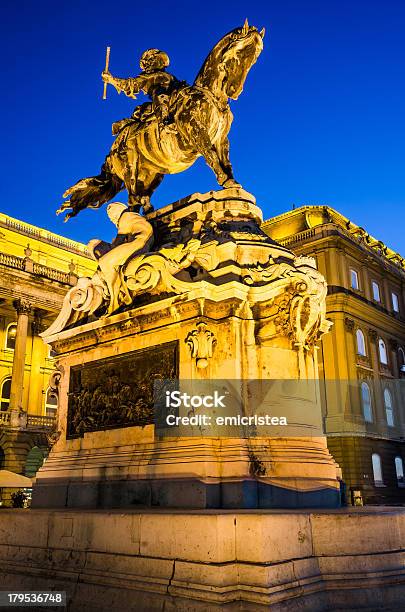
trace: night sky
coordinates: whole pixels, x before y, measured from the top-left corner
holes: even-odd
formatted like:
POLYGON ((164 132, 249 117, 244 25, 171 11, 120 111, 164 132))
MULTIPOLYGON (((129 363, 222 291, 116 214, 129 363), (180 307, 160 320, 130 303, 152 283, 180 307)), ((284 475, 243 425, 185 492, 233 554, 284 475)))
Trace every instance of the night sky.
MULTIPOLYGON (((139 55, 150 46, 164 49, 171 58, 170 72, 191 84, 210 49, 226 32, 242 24, 245 18, 260 29, 265 26, 264 50, 249 74, 241 97, 231 105, 235 118, 230 134, 231 158, 238 181, 257 198, 266 218, 302 204, 329 204, 405 256, 404 216, 405 212, 405 2, 401 0, 295 0, 190 2, 76 0, 7 2, 2 3, 1 65, 3 91, 1 97, 2 148, 1 211, 71 238, 86 242, 93 237, 112 239, 114 227, 106 218, 105 209, 85 211, 65 224, 55 214, 64 190, 80 178, 97 174, 112 142, 111 122, 130 115, 136 102, 108 87, 108 99, 103 102, 101 74, 104 65, 106 44, 111 46, 110 71, 116 76, 133 76, 139 72, 139 55)), ((152 199, 156 208, 197 191, 202 192, 218 188, 212 172, 200 158, 189 171, 166 177, 152 199)), ((116 198, 126 202, 126 191, 116 198)))

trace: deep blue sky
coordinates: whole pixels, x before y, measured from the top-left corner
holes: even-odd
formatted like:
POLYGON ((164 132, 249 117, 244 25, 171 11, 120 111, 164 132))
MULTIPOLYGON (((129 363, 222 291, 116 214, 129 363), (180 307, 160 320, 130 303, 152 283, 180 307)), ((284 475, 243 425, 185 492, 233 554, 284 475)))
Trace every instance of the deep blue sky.
MULTIPOLYGON (((117 77, 137 74, 140 53, 148 47, 164 48, 171 58, 171 71, 179 78, 192 82, 210 48, 228 31, 243 23, 246 16, 256 27, 266 26, 265 48, 248 77, 242 97, 231 105, 235 116, 231 134, 231 157, 236 176, 246 189, 255 194, 266 218, 301 204, 329 204, 405 255, 404 217, 405 213, 405 2, 401 0, 336 0, 200 1, 68 0, 21 0, 2 3, 1 56, 3 93, 0 100, 3 144, 2 178, 0 182, 0 211, 84 242, 95 236, 112 238, 113 230, 103 210, 83 212, 65 225, 55 213, 64 190, 80 178, 97 174, 112 141, 110 123, 132 113, 135 102, 109 88, 107 101, 102 101, 101 73, 107 43, 112 47, 110 69, 117 77)), ((161 206, 193 192, 217 188, 212 172, 201 158, 191 169, 179 175, 167 176, 153 198, 155 206, 161 206)))

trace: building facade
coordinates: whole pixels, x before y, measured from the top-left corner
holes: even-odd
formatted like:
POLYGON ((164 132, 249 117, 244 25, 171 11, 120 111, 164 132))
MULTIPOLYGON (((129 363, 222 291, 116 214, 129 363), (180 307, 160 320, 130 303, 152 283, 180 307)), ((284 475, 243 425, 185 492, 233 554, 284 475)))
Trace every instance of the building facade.
POLYGON ((57 407, 57 397, 49 386, 49 380, 54 368, 53 357, 39 335, 55 318, 61 307, 64 296, 69 288, 75 284, 79 275, 92 275, 96 265, 83 245, 0 213, 0 389, 1 393, 0 416, 0 468, 31 476, 36 472, 48 450, 47 434, 53 429, 57 407))
POLYGON ((300 255, 312 255, 328 283, 327 316, 333 323, 331 332, 322 337, 319 362, 320 387, 323 399, 324 425, 329 448, 342 469, 343 477, 352 499, 362 500, 366 503, 405 503, 404 467, 405 463, 405 260, 381 242, 328 206, 303 206, 268 220, 262 226, 269 236, 300 255))

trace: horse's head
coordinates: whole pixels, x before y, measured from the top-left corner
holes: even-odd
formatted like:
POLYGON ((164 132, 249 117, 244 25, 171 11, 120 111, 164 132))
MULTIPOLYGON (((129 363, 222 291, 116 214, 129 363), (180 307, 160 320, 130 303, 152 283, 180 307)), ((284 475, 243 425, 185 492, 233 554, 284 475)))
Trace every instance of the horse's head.
POLYGON ((243 26, 235 29, 222 38, 213 49, 205 61, 195 81, 195 85, 208 88, 217 96, 231 98, 236 100, 242 92, 244 83, 247 75, 263 48, 264 28, 260 33, 255 26, 249 26, 247 20, 243 26))

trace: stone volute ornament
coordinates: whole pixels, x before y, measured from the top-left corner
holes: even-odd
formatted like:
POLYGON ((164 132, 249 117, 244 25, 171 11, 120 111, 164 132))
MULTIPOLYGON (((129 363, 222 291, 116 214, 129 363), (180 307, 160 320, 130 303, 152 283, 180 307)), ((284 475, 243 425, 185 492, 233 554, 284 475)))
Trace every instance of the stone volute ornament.
POLYGON ((192 330, 186 337, 185 341, 190 350, 191 358, 196 360, 196 364, 197 368, 202 369, 206 368, 208 365, 208 360, 213 356, 213 352, 216 341, 214 333, 208 329, 208 324, 202 321, 196 324, 196 329, 192 330))
MULTIPOLYGON (((58 401, 58 406, 60 399, 60 387, 62 378, 64 374, 64 369, 62 365, 56 363, 55 368, 51 374, 49 380, 48 386, 50 391, 57 397, 58 401)), ((56 421, 51 430, 47 432, 46 436, 49 446, 52 447, 59 439, 61 435, 61 430, 58 429, 57 423, 56 421)))

